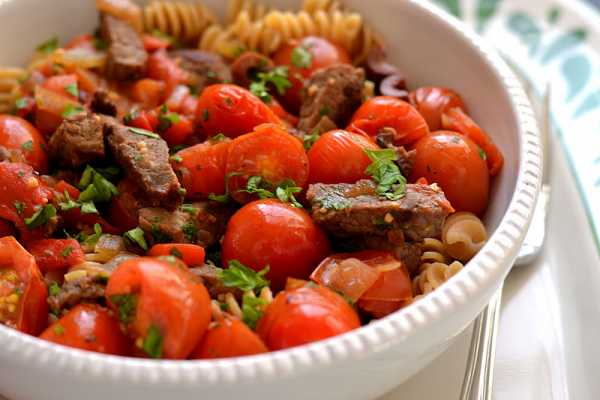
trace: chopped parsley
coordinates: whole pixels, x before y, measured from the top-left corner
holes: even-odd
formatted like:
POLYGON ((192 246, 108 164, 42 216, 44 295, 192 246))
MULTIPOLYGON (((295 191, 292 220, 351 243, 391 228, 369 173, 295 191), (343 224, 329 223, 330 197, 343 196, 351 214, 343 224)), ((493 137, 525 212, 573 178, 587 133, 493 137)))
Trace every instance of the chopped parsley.
POLYGON ((327 116, 330 114, 331 110, 328 105, 323 105, 319 110, 319 114, 321 117, 326 116, 327 116))
POLYGON ((65 331, 63 326, 59 323, 56 323, 53 328, 54 335, 55 334, 59 336, 63 335, 65 331))
POLYGON ((318 128, 314 130, 313 129, 312 133, 304 135, 303 139, 303 143, 305 150, 309 150, 320 137, 320 133, 318 129, 318 128))
POLYGON ((67 258, 68 256, 72 254, 73 250, 74 250, 72 246, 67 246, 60 253, 63 258, 67 258))
POLYGON ((19 201, 14 201, 14 206, 18 215, 22 215, 24 211, 25 205, 23 202, 19 201))
POLYGON ((61 289, 57 282, 51 282, 49 286, 48 287, 48 291, 50 296, 56 296, 60 293, 61 289))
POLYGON ((273 86, 278 94, 281 95, 285 94, 286 90, 292 86, 288 78, 288 69, 282 66, 278 66, 267 72, 260 72, 256 74, 256 78, 250 85, 250 91, 264 102, 268 104, 271 100, 271 96, 269 93, 269 86, 273 86))
POLYGON ((57 36, 55 36, 38 45, 36 48, 37 51, 44 54, 48 54, 51 53, 57 49, 59 45, 59 41, 57 36))
POLYGON ((229 196, 228 194, 216 195, 215 193, 211 193, 207 196, 209 200, 221 203, 228 203, 229 201, 229 196))
POLYGON ((160 139, 159 135, 153 132, 140 128, 132 127, 128 127, 129 131, 136 134, 147 137, 155 139, 160 139))
POLYGON ((238 288, 243 291, 257 291, 265 287, 269 286, 269 282, 265 277, 269 270, 268 266, 258 272, 257 272, 252 269, 245 266, 237 260, 230 260, 227 269, 219 270, 218 275, 219 279, 222 281, 224 286, 234 288, 238 288))
POLYGON ((101 225, 97 223, 95 224, 94 225, 94 233, 92 234, 87 234, 87 233, 83 231, 79 233, 76 237, 76 238, 79 242, 89 246, 95 246, 99 239, 102 235, 103 234, 101 225))
POLYGON ((210 116, 209 111, 208 109, 204 109, 203 112, 203 121, 208 121, 210 116))
POLYGON ((296 184, 291 180, 286 180, 276 188, 275 194, 278 199, 284 202, 291 203, 295 207, 299 208, 303 208, 302 204, 299 203, 293 194, 300 193, 303 189, 294 185, 296 184))
POLYGON ((244 295, 242 301, 242 316, 243 322, 247 324, 251 329, 255 329, 258 322, 263 316, 263 309, 267 302, 263 299, 247 295, 244 295))
POLYGON ((273 198, 274 196, 272 189, 272 185, 265 181, 263 179, 261 176, 252 176, 248 179, 246 189, 240 191, 246 192, 252 194, 256 194, 260 199, 273 198))
POLYGON ((487 154, 482 148, 478 146, 478 152, 481 159, 485 161, 487 160, 487 154))
POLYGON ((40 208, 30 217, 25 219, 25 224, 28 229, 33 229, 37 228, 46 223, 56 215, 56 210, 54 206, 50 204, 46 204, 46 205, 40 208))
POLYGON ((394 149, 373 150, 367 149, 363 149, 372 162, 365 171, 378 185, 376 191, 379 196, 391 200, 397 200, 403 197, 406 192, 406 178, 402 175, 398 166, 395 161, 397 160, 397 155, 394 149))
POLYGON ((292 50, 291 55, 291 61, 293 65, 299 68, 308 68, 311 66, 313 57, 306 47, 302 46, 297 46, 292 50))
POLYGON ((180 115, 174 112, 170 112, 165 104, 160 108, 160 112, 158 118, 159 124, 157 128, 159 132, 164 132, 174 125, 180 121, 180 115))
POLYGON ((183 160, 181 156, 177 154, 170 156, 170 158, 171 160, 177 163, 181 163, 183 160))
POLYGON ((126 294, 113 295, 108 299, 117 307, 119 320, 124 324, 128 324, 132 322, 134 318, 136 313, 137 303, 137 297, 133 294, 130 293, 126 294))
POLYGON ((149 356, 153 358, 161 358, 163 349, 163 338, 161 333, 159 329, 155 325, 151 325, 148 329, 146 336, 143 342, 143 349, 145 353, 149 356))
POLYGON ((65 107, 64 112, 63 110, 62 116, 65 118, 75 115, 79 114, 85 111, 83 107, 79 105, 75 105, 71 103, 68 103, 65 107))
POLYGON ((183 259, 183 254, 175 247, 171 247, 169 254, 173 256, 180 259, 183 259))
POLYGON ((99 212, 96 207, 94 203, 95 202, 89 201, 81 203, 81 213, 84 214, 99 214, 99 212))
POLYGON ((25 108, 28 106, 28 102, 26 98, 24 97, 19 97, 15 102, 15 106, 17 110, 20 110, 25 108))
POLYGON ((146 251, 148 250, 148 246, 146 240, 145 241, 144 231, 139 227, 137 227, 133 229, 128 231, 123 234, 123 237, 133 243, 138 245, 141 248, 146 251))
POLYGON ((25 151, 31 152, 33 149, 33 144, 32 140, 29 140, 21 144, 21 149, 25 151))
POLYGON ((78 87, 76 82, 69 84, 64 87, 65 91, 75 97, 78 97, 79 95, 78 87))
POLYGON ((94 37, 92 43, 96 50, 101 50, 99 51, 106 50, 108 47, 108 43, 102 39, 98 37, 94 37))
POLYGON ((294 196, 294 194, 302 191, 302 188, 295 186, 294 180, 286 180, 279 184, 277 187, 273 188, 273 185, 267 182, 260 176, 251 176, 248 180, 246 189, 240 191, 258 195, 258 197, 262 199, 271 198, 277 198, 281 201, 291 203, 294 207, 302 208, 302 205, 298 202, 294 196))
POLYGON ((100 173, 90 166, 88 165, 84 171, 78 185, 82 191, 79 196, 78 201, 82 203, 90 201, 94 201, 105 202, 110 200, 114 196, 118 195, 119 193, 118 189, 108 180, 100 173))
POLYGON ((198 227, 192 222, 188 222, 182 226, 182 231, 186 240, 187 240, 191 242, 195 242, 197 238, 198 232, 198 227))
POLYGON ((194 216, 198 215, 199 211, 199 209, 191 204, 187 203, 185 203, 180 206, 180 210, 183 212, 190 214, 194 216))
POLYGON ((208 139, 212 142, 219 142, 227 139, 227 135, 226 137, 223 133, 219 133, 214 136, 213 136, 208 139))

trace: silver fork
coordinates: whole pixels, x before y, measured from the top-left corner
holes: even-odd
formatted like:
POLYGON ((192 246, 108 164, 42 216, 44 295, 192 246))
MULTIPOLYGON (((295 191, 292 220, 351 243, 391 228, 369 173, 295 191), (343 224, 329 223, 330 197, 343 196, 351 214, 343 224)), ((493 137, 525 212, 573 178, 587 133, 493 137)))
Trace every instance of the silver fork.
MULTIPOLYGON (((475 320, 464 379, 461 392, 460 400, 492 400, 492 392, 496 342, 499 320, 503 285, 502 283, 487 306, 475 320)), ((513 68, 519 77, 532 104, 537 117, 542 119, 540 128, 542 147, 544 156, 543 171, 543 181, 531 224, 515 263, 515 266, 527 265, 535 259, 541 251, 545 237, 547 221, 547 213, 550 197, 550 181, 549 166, 550 154, 549 137, 551 133, 550 98, 550 88, 547 86, 542 103, 538 100, 530 83, 518 72, 518 68, 513 68)))

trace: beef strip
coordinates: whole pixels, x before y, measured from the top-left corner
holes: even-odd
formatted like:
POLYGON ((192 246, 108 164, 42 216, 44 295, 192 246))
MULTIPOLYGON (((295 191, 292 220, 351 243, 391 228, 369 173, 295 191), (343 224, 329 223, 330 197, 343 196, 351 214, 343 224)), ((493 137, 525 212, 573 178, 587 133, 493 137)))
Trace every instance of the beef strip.
POLYGON ((137 31, 129 24, 110 15, 103 14, 101 17, 101 25, 100 29, 102 38, 108 43, 107 62, 105 74, 108 78, 120 81, 129 81, 138 79, 143 77, 145 70, 148 56, 144 48, 142 40, 137 31))
POLYGON ((323 117, 327 117, 338 126, 345 126, 354 112, 360 105, 362 101, 362 93, 364 82, 364 71, 347 64, 340 64, 318 70, 306 81, 298 128, 306 132, 311 132, 319 123, 323 117))
POLYGON ((139 210, 139 226, 153 243, 169 242, 198 244, 204 247, 208 247, 218 242, 224 232, 230 213, 228 209, 219 204, 211 202, 196 202, 191 205, 194 210, 187 206, 185 212, 181 209, 172 211, 161 208, 143 208, 139 210))
POLYGON ((83 113, 65 118, 61 124, 49 140, 48 147, 50 156, 60 164, 67 167, 76 168, 97 159, 102 159, 105 155, 103 125, 101 118, 94 114, 88 113, 83 113))
POLYGON ((241 300, 243 293, 239 288, 231 287, 226 287, 218 275, 219 268, 210 264, 206 264, 195 268, 190 268, 190 272, 201 278, 204 284, 212 298, 217 298, 221 295, 228 293, 232 293, 237 298, 241 300))
POLYGON ((342 237, 363 234, 386 235, 390 238, 396 236, 395 243, 405 239, 409 241, 420 241, 428 237, 439 237, 445 219, 452 209, 443 192, 435 185, 408 184, 406 188, 406 195, 397 201, 382 199, 376 194, 376 184, 369 180, 361 180, 354 184, 311 184, 306 196, 312 207, 312 216, 314 220, 333 236, 342 237))
POLYGON ((118 112, 118 107, 115 101, 111 97, 110 93, 105 90, 101 89, 94 92, 91 104, 91 109, 93 112, 114 117, 116 117, 118 112))
POLYGON ((191 84, 196 88, 199 94, 207 86, 214 84, 232 82, 232 76, 229 67, 218 54, 197 50, 186 49, 184 50, 177 50, 170 52, 170 56, 176 59, 181 67, 191 73, 191 84))
POLYGON ((109 117, 104 117, 107 140, 109 148, 119 164, 127 173, 129 178, 136 183, 143 194, 147 204, 151 206, 161 206, 172 209, 181 203, 181 188, 178 180, 169 162, 169 150, 166 142, 160 137, 149 136, 142 131, 124 126, 109 117))
POLYGON ((90 303, 97 303, 104 299, 105 287, 105 283, 97 276, 91 276, 87 275, 79 279, 64 283, 59 293, 53 296, 46 298, 51 311, 56 315, 60 315, 65 311, 81 303, 87 302, 90 303))
POLYGON ((377 144, 383 148, 389 148, 395 150, 397 157, 396 163, 400 169, 404 177, 408 177, 411 175, 416 155, 416 150, 406 150, 404 146, 395 146, 393 143, 394 138, 397 136, 394 128, 388 127, 384 127, 377 135, 377 144))

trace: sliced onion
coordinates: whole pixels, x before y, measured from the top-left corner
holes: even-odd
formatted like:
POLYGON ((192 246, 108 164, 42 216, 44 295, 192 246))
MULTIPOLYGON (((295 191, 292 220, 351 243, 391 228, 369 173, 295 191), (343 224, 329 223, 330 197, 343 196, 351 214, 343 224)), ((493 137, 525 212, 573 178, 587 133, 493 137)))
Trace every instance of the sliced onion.
POLYGON ((323 261, 311 276, 311 279, 331 289, 342 293, 353 301, 358 300, 378 279, 381 273, 378 269, 373 268, 356 258, 337 259, 333 257, 329 257, 323 261))
POLYGON ((100 68, 104 66, 107 58, 106 53, 93 50, 87 48, 81 47, 67 50, 61 49, 56 50, 52 55, 53 62, 67 67, 78 68, 76 67, 87 69, 96 68, 100 68))
POLYGON ((111 260, 120 253, 125 252, 125 244, 123 239, 121 236, 109 234, 103 234, 99 239, 94 249, 96 257, 95 261, 101 262, 105 263, 111 260))

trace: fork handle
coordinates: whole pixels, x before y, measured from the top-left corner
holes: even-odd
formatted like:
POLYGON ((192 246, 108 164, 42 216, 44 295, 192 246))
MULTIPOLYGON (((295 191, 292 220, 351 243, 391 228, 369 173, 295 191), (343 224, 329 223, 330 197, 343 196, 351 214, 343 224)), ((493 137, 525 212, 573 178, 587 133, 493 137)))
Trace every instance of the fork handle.
POLYGON ((471 344, 461 393, 460 400, 492 400, 493 377, 497 331, 498 330, 502 290, 502 283, 489 303, 474 322, 471 344))

